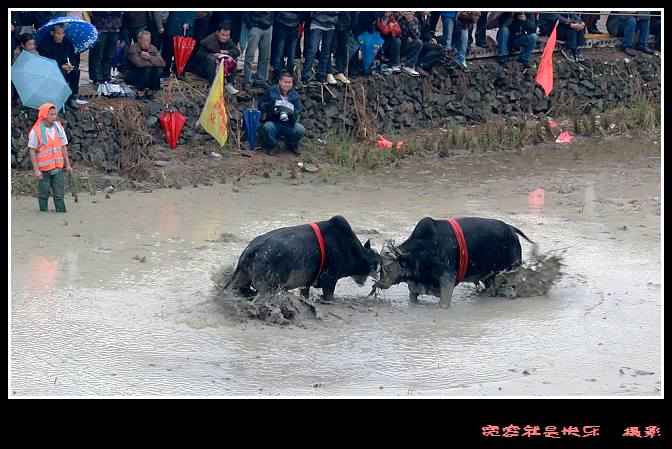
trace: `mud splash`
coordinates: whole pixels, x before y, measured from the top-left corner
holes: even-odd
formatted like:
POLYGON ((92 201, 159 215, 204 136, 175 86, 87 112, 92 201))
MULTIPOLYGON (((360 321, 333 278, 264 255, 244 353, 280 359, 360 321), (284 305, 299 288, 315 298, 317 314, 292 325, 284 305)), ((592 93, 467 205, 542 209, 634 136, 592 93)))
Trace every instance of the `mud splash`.
POLYGON ((521 266, 515 269, 498 273, 494 277, 492 285, 482 290, 482 293, 494 297, 504 297, 512 299, 518 298, 537 297, 546 295, 552 286, 560 279, 562 266, 563 266, 561 254, 541 254, 533 253, 532 259, 528 261, 524 261, 521 266))

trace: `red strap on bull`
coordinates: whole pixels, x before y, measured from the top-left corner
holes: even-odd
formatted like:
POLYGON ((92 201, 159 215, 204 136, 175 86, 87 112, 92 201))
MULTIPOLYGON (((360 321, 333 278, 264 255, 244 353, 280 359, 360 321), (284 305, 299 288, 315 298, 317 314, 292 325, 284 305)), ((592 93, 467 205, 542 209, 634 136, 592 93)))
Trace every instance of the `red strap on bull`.
POLYGON ((467 269, 468 257, 468 251, 466 243, 463 232, 459 224, 456 220, 451 218, 447 220, 451 225, 453 229, 458 241, 459 251, 459 260, 458 273, 456 281, 456 285, 460 283, 463 279, 467 269))
POLYGON ((321 253, 321 260, 318 273, 312 285, 316 284, 322 271, 325 259, 325 244, 320 230, 316 223, 309 223, 314 232, 317 238, 321 253))

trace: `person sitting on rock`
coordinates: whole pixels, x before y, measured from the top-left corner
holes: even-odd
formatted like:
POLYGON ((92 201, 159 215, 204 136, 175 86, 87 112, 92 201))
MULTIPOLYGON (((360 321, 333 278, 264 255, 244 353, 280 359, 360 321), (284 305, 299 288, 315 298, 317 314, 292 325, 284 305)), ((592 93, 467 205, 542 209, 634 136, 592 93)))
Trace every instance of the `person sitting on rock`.
POLYGON ((67 105, 74 110, 80 108, 76 102, 76 98, 79 91, 80 70, 74 64, 77 60, 74 47, 71 41, 65 37, 65 28, 63 24, 54 24, 50 33, 52 38, 44 38, 38 47, 38 51, 41 56, 52 59, 56 61, 72 93, 67 101, 67 105))
POLYGON ((557 40, 566 42, 561 52, 566 59, 571 62, 582 62, 584 59, 580 52, 579 48, 585 44, 585 35, 586 27, 585 23, 581 20, 579 15, 572 13, 561 14, 553 13, 541 13, 539 21, 539 28, 541 36, 550 36, 557 21, 558 22, 557 33, 557 40))
POLYGON ((395 73, 401 73, 400 60, 401 36, 401 27, 397 21, 393 11, 385 11, 384 16, 376 20, 376 28, 384 40, 382 48, 382 55, 381 60, 384 61, 381 65, 381 74, 388 75, 395 73))
POLYGON ((419 56, 422 49, 423 45, 419 23, 417 19, 414 15, 413 11, 404 11, 396 18, 401 28, 401 34, 400 59, 404 59, 405 63, 401 70, 414 77, 421 75, 416 69, 419 56))
POLYGON ((419 62, 417 69, 422 73, 422 71, 426 72, 431 70, 437 63, 441 61, 443 54, 443 50, 441 46, 438 42, 434 27, 431 22, 431 15, 430 11, 422 11, 415 14, 418 21, 421 35, 421 39, 423 43, 418 60, 419 62))
POLYGON ((297 92, 293 88, 294 79, 291 73, 285 71, 281 73, 278 85, 269 88, 259 102, 259 108, 265 115, 266 120, 260 131, 260 136, 268 154, 273 155, 277 154, 278 136, 284 136, 286 141, 288 150, 296 155, 300 155, 299 143, 305 134, 305 127, 298 122, 301 110, 300 99, 297 92))
POLYGON ((121 69, 124 80, 129 84, 134 86, 138 89, 137 94, 137 98, 141 100, 145 99, 150 100, 154 100, 154 93, 160 90, 160 79, 162 70, 166 64, 157 48, 151 45, 151 33, 147 31, 141 31, 138 36, 138 41, 131 44, 128 50, 128 54, 121 69))
POLYGON ((225 77, 225 89, 227 93, 234 95, 240 92, 234 87, 233 82, 236 74, 235 69, 237 63, 237 59, 241 53, 238 45, 231 38, 231 27, 228 22, 224 21, 218 25, 217 30, 200 41, 198 48, 190 61, 191 71, 208 80, 211 85, 216 75, 218 65, 224 61, 225 77))
POLYGON ((537 25, 532 13, 518 12, 512 13, 505 13, 500 16, 500 23, 499 30, 497 34, 498 48, 498 55, 497 60, 499 64, 504 65, 508 58, 510 49, 513 50, 522 48, 523 52, 518 59, 522 64, 525 69, 530 68, 530 59, 538 38, 536 32, 537 25))
POLYGON ((655 52, 648 48, 648 42, 650 26, 650 18, 648 14, 640 13, 636 15, 628 15, 622 12, 615 14, 610 14, 607 20, 607 28, 610 34, 619 37, 623 37, 623 41, 619 49, 627 55, 633 57, 637 55, 632 51, 635 33, 639 31, 639 39, 635 49, 647 54, 652 54, 655 52))

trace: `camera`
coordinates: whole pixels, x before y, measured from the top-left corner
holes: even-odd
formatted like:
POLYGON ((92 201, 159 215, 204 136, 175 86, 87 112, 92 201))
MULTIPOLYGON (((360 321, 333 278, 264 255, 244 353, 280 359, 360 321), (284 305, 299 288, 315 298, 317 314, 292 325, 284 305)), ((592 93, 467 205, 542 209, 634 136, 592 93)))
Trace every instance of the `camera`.
POLYGON ((281 121, 284 122, 289 120, 289 119, 288 115, 286 111, 281 111, 279 115, 281 121))

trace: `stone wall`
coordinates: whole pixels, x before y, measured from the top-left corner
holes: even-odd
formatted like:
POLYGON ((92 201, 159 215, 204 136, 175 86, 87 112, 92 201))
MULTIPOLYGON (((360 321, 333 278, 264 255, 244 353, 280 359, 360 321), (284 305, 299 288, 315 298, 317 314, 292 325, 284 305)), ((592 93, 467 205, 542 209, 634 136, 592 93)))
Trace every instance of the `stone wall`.
MULTIPOLYGON (((357 79, 349 86, 313 86, 299 91, 302 101, 301 122, 306 126, 308 138, 324 137, 327 133, 351 132, 360 137, 371 137, 377 134, 419 128, 481 123, 498 116, 560 116, 603 112, 622 105, 633 104, 644 92, 660 102, 660 58, 644 56, 627 60, 613 50, 596 50, 586 55, 587 60, 581 64, 566 62, 559 53, 555 55, 555 88, 548 99, 534 80, 536 69, 523 71, 521 65, 512 61, 504 68, 490 59, 472 63, 470 72, 465 72, 455 65, 441 66, 436 74, 421 78, 413 78, 403 73, 384 77, 378 76, 357 79)), ((60 116, 68 134, 71 158, 75 161, 84 160, 95 167, 111 171, 118 171, 120 151, 128 146, 128 136, 115 128, 115 102, 124 102, 124 108, 137 108, 147 126, 137 131, 145 134, 143 142, 165 144, 158 116, 165 107, 159 102, 144 103, 129 99, 117 100, 93 100, 78 111, 67 111, 60 116)), ((177 144, 215 149, 218 144, 196 124, 205 96, 185 93, 170 93, 169 106, 182 112, 188 119, 177 144)), ((35 119, 37 110, 13 107, 11 137, 12 163, 25 168, 31 167, 26 154, 27 132, 35 119)), ((242 122, 242 111, 258 101, 261 91, 252 90, 227 97, 231 134, 234 138, 242 122)))

